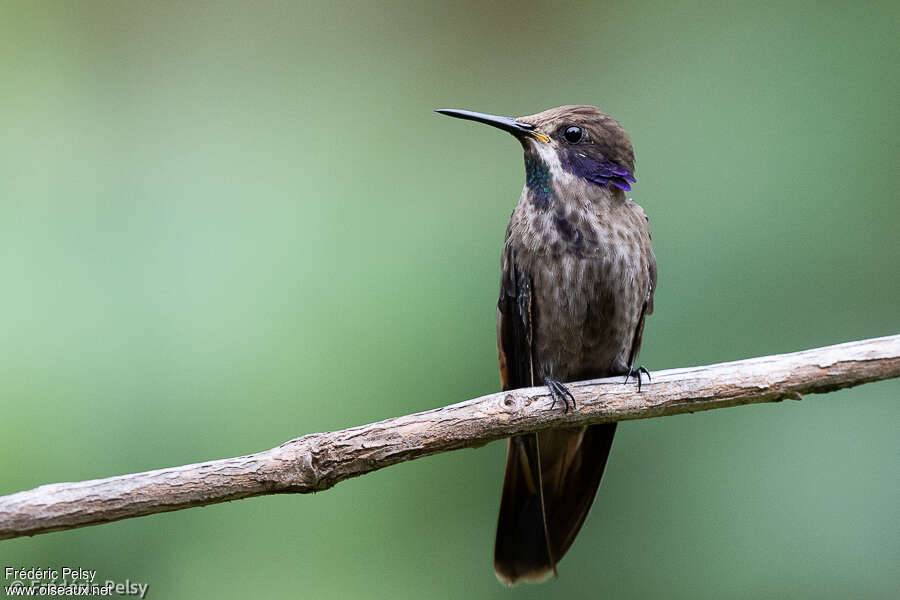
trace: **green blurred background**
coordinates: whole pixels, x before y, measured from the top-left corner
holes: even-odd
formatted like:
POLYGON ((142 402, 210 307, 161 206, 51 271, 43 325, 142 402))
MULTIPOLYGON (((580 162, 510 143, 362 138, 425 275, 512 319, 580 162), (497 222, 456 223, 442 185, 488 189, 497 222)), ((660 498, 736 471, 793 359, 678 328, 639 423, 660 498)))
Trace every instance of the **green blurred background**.
MULTIPOLYGON (((431 113, 438 106, 517 115, 567 103, 596 103, 625 124, 637 151, 635 198, 649 213, 660 274, 655 313, 647 324, 642 361, 653 369, 702 364, 898 333, 899 260, 900 4, 884 3, 618 2, 550 5, 535 3, 340 3, 2 2, 0 10, 0 493, 248 453, 305 433, 335 429, 451 403, 497 390, 494 324, 502 235, 524 179, 520 148, 508 135, 431 113)), ((502 588, 492 573, 492 544, 506 444, 440 455, 370 474, 318 495, 266 497, 0 543, 0 565, 97 568, 98 577, 151 583, 149 598, 462 598, 889 598, 900 586, 899 384, 895 380, 793 402, 626 423, 620 427, 605 480, 584 530, 560 566, 560 578, 538 587, 502 588)))

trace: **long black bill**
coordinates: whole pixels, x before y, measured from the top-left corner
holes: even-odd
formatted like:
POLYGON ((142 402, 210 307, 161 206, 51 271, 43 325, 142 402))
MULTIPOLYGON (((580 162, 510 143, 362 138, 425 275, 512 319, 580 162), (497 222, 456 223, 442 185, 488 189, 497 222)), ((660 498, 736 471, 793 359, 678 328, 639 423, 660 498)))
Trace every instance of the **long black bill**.
POLYGON ((435 112, 457 118, 479 122, 495 127, 508 132, 516 136, 529 135, 535 136, 534 127, 528 124, 518 122, 514 119, 510 117, 500 116, 459 109, 436 109, 435 112))

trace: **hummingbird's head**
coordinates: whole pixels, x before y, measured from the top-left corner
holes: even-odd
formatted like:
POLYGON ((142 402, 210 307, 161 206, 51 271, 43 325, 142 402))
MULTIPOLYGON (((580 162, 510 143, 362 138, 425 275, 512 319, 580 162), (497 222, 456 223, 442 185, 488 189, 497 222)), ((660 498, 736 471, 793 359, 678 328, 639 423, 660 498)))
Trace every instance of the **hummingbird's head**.
POLYGON ((591 185, 610 189, 630 190, 630 183, 634 182, 634 153, 628 136, 618 122, 593 106, 583 105, 565 105, 528 116, 513 118, 453 109, 437 109, 440 114, 484 123, 511 133, 521 142, 525 152, 526 184, 536 196, 549 199, 554 181, 558 184, 571 177, 591 185))

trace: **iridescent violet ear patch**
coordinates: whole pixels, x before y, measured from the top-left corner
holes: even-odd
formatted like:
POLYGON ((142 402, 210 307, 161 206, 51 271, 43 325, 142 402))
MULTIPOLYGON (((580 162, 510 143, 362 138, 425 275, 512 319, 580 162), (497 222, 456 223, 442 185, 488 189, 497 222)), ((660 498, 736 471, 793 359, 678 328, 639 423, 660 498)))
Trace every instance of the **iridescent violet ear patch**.
POLYGON ((626 169, 613 162, 603 159, 598 159, 591 157, 572 147, 562 157, 562 167, 571 173, 599 185, 611 184, 628 192, 631 188, 630 183, 636 182, 634 176, 626 169))

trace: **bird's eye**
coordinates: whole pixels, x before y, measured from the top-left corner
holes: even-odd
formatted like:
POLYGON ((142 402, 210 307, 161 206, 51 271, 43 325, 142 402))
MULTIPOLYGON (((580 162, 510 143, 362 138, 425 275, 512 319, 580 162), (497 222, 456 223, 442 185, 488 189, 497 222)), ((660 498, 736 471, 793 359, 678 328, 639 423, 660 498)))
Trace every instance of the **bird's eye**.
POLYGON ((575 126, 569 126, 565 128, 563 135, 566 141, 571 144, 575 144, 579 142, 583 139, 584 135, 582 128, 575 126))

